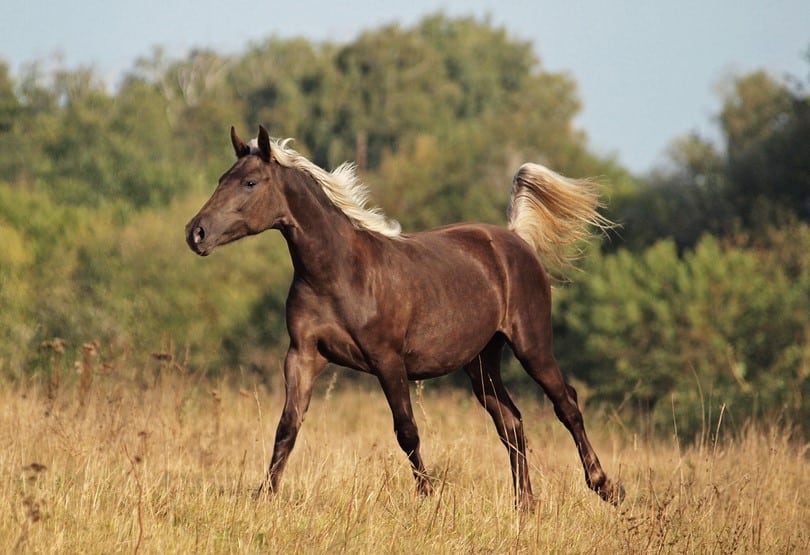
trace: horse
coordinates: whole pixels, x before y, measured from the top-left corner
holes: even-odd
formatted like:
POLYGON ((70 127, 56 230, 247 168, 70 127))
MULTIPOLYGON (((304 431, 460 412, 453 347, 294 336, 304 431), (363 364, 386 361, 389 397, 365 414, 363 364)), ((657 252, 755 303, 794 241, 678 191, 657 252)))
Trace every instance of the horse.
POLYGON ((279 230, 286 241, 294 271, 285 309, 289 343, 284 363, 285 403, 277 427, 271 462, 256 494, 275 492, 309 405, 315 380, 329 362, 376 376, 390 407, 397 442, 409 459, 418 493, 428 494, 434 489, 420 454, 420 441, 407 382, 437 377, 462 369, 468 374, 475 397, 490 415, 509 456, 516 508, 529 510, 533 504, 522 417, 502 381, 500 369, 502 351, 507 344, 528 375, 540 385, 575 442, 588 486, 604 500, 617 505, 625 495, 621 484, 608 478, 587 436, 575 389, 566 383, 552 353, 551 280, 541 264, 541 255, 562 258, 565 246, 610 222, 597 212, 601 205, 593 181, 566 178, 538 164, 523 164, 513 178, 507 227, 478 223, 460 223, 417 233, 406 233, 378 209, 367 207, 368 191, 351 164, 344 163, 329 173, 289 147, 289 140, 272 139, 262 125, 256 138, 246 144, 231 126, 230 135, 237 160, 220 178, 212 195, 185 227, 186 243, 195 254, 206 256, 219 246, 271 229, 279 230))

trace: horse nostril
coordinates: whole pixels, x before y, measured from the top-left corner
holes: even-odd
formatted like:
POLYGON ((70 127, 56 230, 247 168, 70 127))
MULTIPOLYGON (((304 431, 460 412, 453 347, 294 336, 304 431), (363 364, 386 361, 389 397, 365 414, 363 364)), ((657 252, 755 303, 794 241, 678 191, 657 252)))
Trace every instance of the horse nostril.
POLYGON ((200 244, 204 240, 205 236, 205 229, 201 226, 196 226, 193 231, 193 240, 195 244, 200 244))

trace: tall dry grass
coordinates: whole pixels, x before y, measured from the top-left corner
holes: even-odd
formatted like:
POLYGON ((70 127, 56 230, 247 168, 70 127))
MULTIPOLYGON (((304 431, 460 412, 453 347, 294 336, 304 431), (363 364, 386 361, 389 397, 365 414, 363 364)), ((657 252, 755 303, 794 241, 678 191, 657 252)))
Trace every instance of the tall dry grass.
POLYGON ((281 491, 270 500, 253 501, 250 494, 264 473, 283 396, 269 391, 248 378, 231 385, 183 374, 164 359, 153 372, 133 371, 131 376, 116 374, 114 369, 93 366, 94 378, 82 377, 84 361, 78 363, 79 378, 56 386, 49 379, 0 384, 0 512, 0 551, 32 553, 542 553, 810 553, 810 466, 806 449, 782 430, 750 430, 737 438, 686 448, 674 441, 643 440, 600 424, 596 415, 586 415, 594 443, 608 472, 621 478, 629 495, 618 509, 604 503, 586 488, 572 441, 547 406, 527 398, 519 402, 526 423, 537 507, 530 515, 514 512, 507 457, 485 412, 463 392, 414 392, 426 463, 437 481, 433 497, 417 497, 406 458, 397 447, 388 410, 381 392, 349 386, 339 377, 337 387, 325 387, 316 395, 285 474, 281 491))

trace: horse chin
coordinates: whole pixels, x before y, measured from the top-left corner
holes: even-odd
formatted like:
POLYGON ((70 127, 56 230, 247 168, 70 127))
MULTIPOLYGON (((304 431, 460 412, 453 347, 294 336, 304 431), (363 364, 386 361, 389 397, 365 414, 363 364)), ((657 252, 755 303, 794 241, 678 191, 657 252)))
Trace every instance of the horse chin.
POLYGON ((193 252, 198 255, 204 257, 209 255, 212 249, 206 246, 195 244, 190 241, 186 241, 190 249, 193 252))

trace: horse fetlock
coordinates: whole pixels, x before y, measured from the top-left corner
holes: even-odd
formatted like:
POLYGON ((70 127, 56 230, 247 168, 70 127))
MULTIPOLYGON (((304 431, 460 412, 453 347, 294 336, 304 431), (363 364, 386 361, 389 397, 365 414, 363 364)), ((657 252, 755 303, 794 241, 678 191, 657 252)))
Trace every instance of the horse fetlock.
POLYGON ((265 478, 254 491, 252 495, 252 498, 257 501, 268 497, 274 494, 276 489, 269 478, 265 478))
POLYGON ((530 487, 526 488, 521 488, 519 492, 516 495, 515 504, 517 509, 523 512, 531 512, 535 508, 536 502, 530 487))

